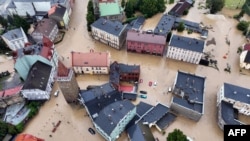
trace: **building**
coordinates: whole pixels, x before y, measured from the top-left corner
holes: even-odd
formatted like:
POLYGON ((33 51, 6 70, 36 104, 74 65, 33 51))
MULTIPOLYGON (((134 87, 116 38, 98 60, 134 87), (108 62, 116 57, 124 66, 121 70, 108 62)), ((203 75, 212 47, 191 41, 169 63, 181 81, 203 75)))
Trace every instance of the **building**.
POLYGON ((124 13, 123 9, 119 3, 121 1, 117 0, 115 0, 111 2, 105 2, 99 1, 99 8, 98 6, 99 12, 99 17, 104 18, 108 20, 114 21, 118 21, 122 22, 124 18, 124 13))
POLYGON ((59 60, 58 64, 57 81, 61 90, 62 93, 65 99, 68 103, 76 103, 78 100, 79 91, 79 87, 74 73, 72 69, 66 68, 62 62, 60 61, 59 60))
POLYGON ((129 25, 130 25, 132 30, 139 31, 140 31, 146 19, 142 16, 140 16, 134 20, 132 22, 131 21, 129 25))
POLYGON ((161 35, 157 35, 144 33, 137 32, 130 30, 127 33, 126 43, 127 51, 139 53, 143 53, 157 55, 163 56, 165 50, 166 42, 166 37, 161 35))
POLYGON ((22 133, 23 134, 19 134, 15 137, 14 141, 43 141, 45 140, 34 136, 30 134, 26 134, 22 133))
POLYGON ((139 81, 140 73, 140 66, 138 65, 128 65, 120 63, 114 62, 113 62, 110 67, 110 76, 109 80, 118 90, 120 86, 120 81, 131 82, 137 82, 139 81))
POLYGON ((50 99, 50 94, 53 86, 54 80, 54 73, 51 65, 49 65, 40 61, 36 61, 31 67, 30 69, 26 80, 21 91, 22 96, 27 99, 30 100, 46 100, 50 99))
POLYGON ((178 17, 182 16, 186 10, 187 12, 192 5, 193 4, 193 0, 180 0, 180 1, 176 3, 174 7, 168 12, 168 14, 178 17))
POLYGON ((100 18, 94 22, 91 26, 92 34, 93 38, 102 42, 116 49, 120 49, 123 47, 126 37, 126 31, 127 33, 126 26, 128 25, 122 25, 122 23, 117 21, 113 21, 107 20, 103 18, 100 18))
POLYGON ((175 112, 195 121, 197 121, 201 118, 204 113, 204 108, 205 88, 205 77, 198 76, 196 75, 178 71, 174 84, 174 87, 172 92, 173 96, 171 102, 171 104, 170 109, 175 112))
POLYGON ((66 7, 63 6, 58 4, 59 5, 56 5, 52 6, 50 10, 48 10, 48 16, 49 18, 54 20, 56 21, 59 28, 62 29, 68 29, 69 27, 70 16, 66 8, 66 7))
POLYGON ((41 42, 43 38, 43 36, 45 36, 51 40, 53 42, 55 39, 57 35, 59 30, 58 31, 58 27, 56 21, 52 19, 46 18, 45 18, 40 21, 39 20, 36 26, 35 24, 34 30, 31 34, 31 35, 36 42, 41 42))
POLYGON ((21 26, 20 28, 12 29, 14 30, 9 30, 9 31, 5 33, 1 36, 3 40, 6 44, 11 50, 15 51, 19 49, 24 48, 25 43, 29 42, 28 41, 28 39, 21 26))
POLYGON ((0 92, 0 108, 5 108, 10 105, 17 103, 20 103, 24 101, 23 97, 20 94, 21 88, 22 90, 22 85, 21 85, 8 89, 1 91, 0 92))
POLYGON ((89 114, 94 126, 98 132, 99 133, 108 141, 115 141, 119 136, 125 129, 126 126, 135 115, 136 113, 136 108, 131 102, 126 100, 122 101, 121 97, 121 93, 115 89, 111 83, 107 83, 100 86, 86 91, 82 91, 80 94, 81 98, 80 100, 81 102, 85 107, 88 114, 89 114))
POLYGON ((240 63, 240 68, 246 69, 250 69, 250 51, 246 50, 244 50, 240 55, 240 61, 239 59, 240 63))
POLYGON ((199 64, 200 61, 202 57, 204 48, 205 46, 205 41, 187 37, 176 35, 172 35, 168 46, 167 53, 166 57, 177 60, 195 64, 199 64))
POLYGON ((52 7, 56 5, 60 5, 64 6, 67 10, 67 12, 70 16, 72 14, 73 4, 74 4, 74 0, 51 0, 51 7, 52 7))
POLYGON ((108 52, 93 52, 87 53, 75 52, 71 52, 72 58, 72 67, 75 73, 80 74, 107 74, 109 73, 110 61, 110 53, 108 52))
POLYGON ((250 120, 249 115, 250 117, 250 101, 249 103, 250 95, 250 89, 248 88, 244 88, 233 84, 225 83, 224 83, 217 93, 217 99, 218 119, 218 124, 221 129, 224 130, 224 125, 239 125, 250 124, 248 123, 244 123, 244 121, 248 121, 250 120), (241 120, 244 119, 246 120, 241 120))
POLYGON ((161 35, 165 36, 166 38, 169 32, 170 33, 172 29, 175 22, 175 16, 164 14, 161 18, 156 27, 154 30, 154 34, 161 35))
MULTIPOLYGON (((38 43, 34 45, 26 44, 26 47, 18 50, 12 54, 15 61, 15 63, 14 67, 17 72, 23 80, 26 80, 30 67, 37 61, 39 60, 40 61, 50 65, 53 67, 53 72, 55 72, 57 71, 58 61, 58 55, 53 43, 48 38, 44 36, 43 39, 42 43, 38 43)), ((56 78, 56 72, 54 75, 55 75, 56 78)))

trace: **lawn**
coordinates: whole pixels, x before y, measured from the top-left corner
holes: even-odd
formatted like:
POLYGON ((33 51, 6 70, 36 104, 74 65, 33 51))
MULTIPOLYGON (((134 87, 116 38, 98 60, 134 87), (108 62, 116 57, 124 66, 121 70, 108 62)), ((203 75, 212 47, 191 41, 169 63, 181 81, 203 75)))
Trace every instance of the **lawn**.
POLYGON ((240 8, 244 5, 245 1, 246 0, 225 0, 225 7, 232 9, 235 9, 240 8))

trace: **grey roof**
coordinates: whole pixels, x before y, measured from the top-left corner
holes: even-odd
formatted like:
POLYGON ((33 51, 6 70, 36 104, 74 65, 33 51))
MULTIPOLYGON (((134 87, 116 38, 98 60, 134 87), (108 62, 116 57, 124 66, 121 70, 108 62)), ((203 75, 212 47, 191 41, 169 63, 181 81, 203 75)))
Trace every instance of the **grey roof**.
POLYGON ((234 99, 234 100, 250 104, 250 89, 241 87, 227 83, 224 83, 224 96, 228 98, 234 99))
POLYGON ((247 51, 247 53, 244 60, 245 63, 250 63, 250 51, 247 51))
POLYGON ((122 93, 122 97, 123 99, 132 100, 136 100, 137 96, 137 94, 135 93, 128 93, 124 92, 122 93))
POLYGON ((202 53, 204 49, 205 41, 193 38, 186 37, 178 35, 172 35, 171 39, 169 43, 169 46, 173 46, 175 47, 184 49, 202 53))
POLYGON ((53 14, 52 12, 49 16, 49 17, 53 16, 57 16, 63 18, 64 15, 67 9, 65 9, 67 8, 61 5, 57 5, 55 10, 53 14))
POLYGON ((12 0, 15 2, 43 2, 50 1, 52 0, 12 0))
POLYGON ((161 18, 156 27, 154 30, 154 33, 157 34, 166 36, 169 32, 171 32, 173 26, 175 22, 175 17, 171 15, 164 14, 161 18))
POLYGON ((192 110, 202 113, 204 112, 203 109, 204 103, 203 105, 204 96, 205 78, 205 77, 198 76, 191 74, 178 71, 178 72, 175 85, 174 87, 173 94, 175 94, 173 98, 173 102, 192 110))
POLYGON ((13 1, 11 1, 7 7, 8 8, 16 8, 16 7, 13 1))
POLYGON ((120 36, 123 31, 124 31, 126 25, 122 25, 122 23, 118 21, 113 21, 107 20, 103 18, 100 18, 97 20, 92 24, 90 25, 92 26, 99 29, 104 31, 108 33, 116 36, 120 36))
POLYGON ((240 125, 241 123, 235 119, 234 114, 235 116, 233 105, 230 103, 229 103, 222 101, 221 104, 221 114, 222 118, 227 126, 227 124, 230 125, 240 125))
POLYGON ((15 40, 20 38, 24 38, 24 36, 22 32, 21 27, 19 28, 15 28, 17 29, 10 30, 2 35, 4 37, 9 40, 15 40))
POLYGON ((29 89, 35 89, 46 90, 47 85, 49 80, 52 69, 52 66, 44 63, 40 61, 37 61, 37 62, 33 64, 29 71, 28 76, 23 86, 22 90, 29 89))
POLYGON ((141 101, 140 103, 136 105, 137 108, 136 109, 137 115, 141 117, 142 116, 148 111, 152 108, 153 108, 153 106, 144 102, 141 101))
POLYGON ((139 30, 142 25, 144 24, 145 20, 146 19, 142 16, 139 16, 139 17, 131 22, 132 24, 132 29, 139 30))
POLYGON ((130 139, 130 141, 155 141, 155 139, 150 129, 147 125, 143 125, 143 123, 142 122, 138 122, 138 123, 134 125, 127 129, 127 132, 130 139))
POLYGON ((160 103, 159 103, 148 112, 147 113, 147 114, 142 117, 142 121, 148 124, 157 122, 159 120, 169 111, 169 108, 168 107, 163 105, 160 103))
POLYGON ((169 112, 163 116, 160 120, 156 122, 156 125, 162 130, 166 128, 168 126, 175 120, 176 117, 177 116, 169 112))
POLYGON ((42 20, 38 22, 38 23, 35 27, 35 31, 34 29, 33 33, 39 32, 37 33, 41 33, 46 36, 49 37, 50 33, 51 33, 55 26, 56 25, 57 25, 56 21, 53 19, 47 18, 43 18, 42 20))
POLYGON ((127 100, 123 100, 125 101, 117 101, 107 106, 101 111, 100 111, 99 115, 94 121, 103 131, 107 133, 107 135, 110 135, 119 122, 132 110, 136 107, 129 101, 127 100))

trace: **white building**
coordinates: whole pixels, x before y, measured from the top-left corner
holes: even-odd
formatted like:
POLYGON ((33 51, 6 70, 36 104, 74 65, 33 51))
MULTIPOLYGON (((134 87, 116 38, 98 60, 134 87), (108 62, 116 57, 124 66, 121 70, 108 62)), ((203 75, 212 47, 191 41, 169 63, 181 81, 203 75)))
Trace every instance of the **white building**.
POLYGON ((122 23, 117 21, 113 22, 114 21, 107 20, 103 18, 100 18, 94 22, 91 26, 92 34, 93 38, 102 42, 116 49, 121 49, 125 41, 126 37, 126 26, 128 25, 122 25, 122 23))
POLYGON ((40 61, 35 62, 30 69, 26 80, 21 91, 22 96, 27 99, 30 100, 46 100, 50 99, 50 94, 53 86, 54 80, 54 75, 55 71, 52 67, 52 66, 47 64, 40 61))
POLYGON ((186 62, 195 64, 199 64, 200 61, 202 57, 205 44, 205 41, 187 37, 176 35, 172 35, 172 36, 169 43, 166 56, 169 58, 186 62))
POLYGON ((86 53, 76 52, 72 52, 72 66, 75 73, 80 74, 107 74, 109 73, 110 61, 110 53, 108 52, 94 52, 86 53))
POLYGON ((244 50, 240 55, 240 68, 246 69, 250 69, 250 51, 246 50, 244 50))
POLYGON ((4 41, 11 50, 16 51, 18 49, 20 49, 24 47, 25 43, 29 42, 28 41, 28 39, 21 26, 20 28, 14 29, 7 32, 1 36, 4 41))

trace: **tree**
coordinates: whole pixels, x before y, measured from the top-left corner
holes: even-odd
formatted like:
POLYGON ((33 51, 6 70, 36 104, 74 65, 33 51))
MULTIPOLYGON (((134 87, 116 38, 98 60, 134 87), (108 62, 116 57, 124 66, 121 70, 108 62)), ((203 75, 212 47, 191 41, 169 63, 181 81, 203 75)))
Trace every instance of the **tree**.
POLYGON ((146 16, 151 17, 157 13, 158 13, 157 2, 157 0, 141 0, 141 1, 139 9, 142 13, 148 15, 146 16))
POLYGON ((123 0, 121 1, 121 5, 124 9, 126 2, 125 4, 125 0, 123 0))
POLYGON ((182 131, 178 129, 174 129, 174 131, 168 134, 167 141, 188 141, 187 136, 183 134, 183 132, 182 131))
POLYGON ((157 0, 157 8, 159 12, 164 12, 166 8, 164 0, 157 0))
POLYGON ((13 24, 12 25, 16 27, 17 28, 18 28, 22 27, 25 33, 27 34, 28 30, 29 30, 30 26, 26 20, 18 15, 13 15, 13 24))
POLYGON ((0 23, 5 29, 8 25, 8 22, 5 18, 0 15, 0 23))
POLYGON ((207 5, 210 9, 210 13, 214 14, 218 12, 218 11, 222 11, 220 10, 224 7, 225 3, 225 0, 206 0, 207 5))
POLYGON ((177 27, 177 31, 179 32, 183 32, 185 30, 185 26, 183 22, 180 22, 178 26, 177 27))
POLYGON ((243 32, 248 30, 249 24, 249 22, 242 20, 244 21, 240 21, 237 25, 237 29, 243 31, 243 32))
POLYGON ((87 24, 87 30, 90 31, 91 31, 91 25, 95 20, 94 13, 93 4, 92 0, 89 0, 87 8, 88 11, 87 12, 86 18, 87 24))
POLYGON ((129 18, 133 17, 133 15, 134 11, 133 6, 131 2, 127 2, 126 4, 125 11, 126 17, 129 18))

